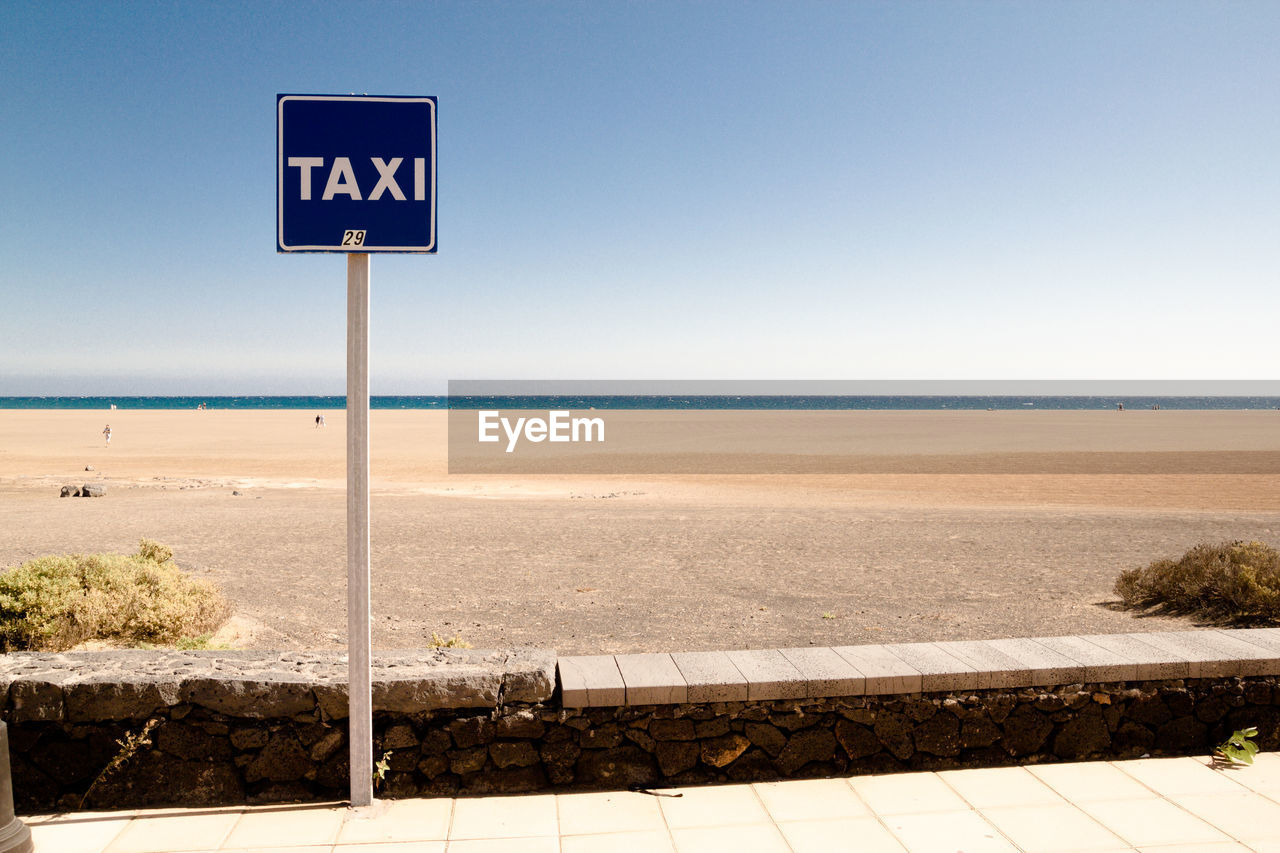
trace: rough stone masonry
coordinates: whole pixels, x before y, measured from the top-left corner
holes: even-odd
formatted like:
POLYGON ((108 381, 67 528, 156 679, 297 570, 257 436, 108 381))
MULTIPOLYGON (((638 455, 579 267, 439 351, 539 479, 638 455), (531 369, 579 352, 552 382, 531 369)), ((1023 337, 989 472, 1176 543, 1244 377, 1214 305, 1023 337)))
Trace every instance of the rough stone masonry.
MULTIPOLYGON (((1209 678, 759 702, 731 702, 568 709, 559 706, 553 652, 432 650, 378 655, 374 662, 375 759, 385 755, 390 768, 378 785, 378 797, 692 784, 1155 755, 1205 754, 1235 728, 1257 725, 1262 749, 1280 747, 1280 687, 1275 676, 1209 678)), ((0 663, 0 697, 9 732, 16 806, 20 813, 90 808, 344 800, 348 785, 345 660, 334 653, 120 651, 70 654, 11 654, 0 663)))

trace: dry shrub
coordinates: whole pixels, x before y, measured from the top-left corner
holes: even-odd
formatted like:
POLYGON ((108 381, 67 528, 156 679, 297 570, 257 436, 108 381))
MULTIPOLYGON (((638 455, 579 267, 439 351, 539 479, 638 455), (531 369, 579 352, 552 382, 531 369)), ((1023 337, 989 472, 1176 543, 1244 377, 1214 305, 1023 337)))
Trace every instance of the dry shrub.
POLYGON ((1177 561, 1159 560, 1146 567, 1123 571, 1115 583, 1115 591, 1127 607, 1138 609, 1160 606, 1173 613, 1193 613, 1234 623, 1253 624, 1280 624, 1280 551, 1264 543, 1238 541, 1213 545, 1203 544, 1195 546, 1177 561))
POLYGON ((463 639, 459 634, 447 639, 442 637, 438 633, 433 631, 431 639, 427 646, 429 648, 455 648, 468 649, 473 648, 471 643, 463 639))
POLYGON ((138 555, 69 555, 41 557, 0 574, 0 650, 66 650, 86 640, 97 639, 124 645, 173 644, 180 639, 216 630, 229 615, 229 606, 212 583, 188 575, 171 562, 172 550, 143 538, 138 555))

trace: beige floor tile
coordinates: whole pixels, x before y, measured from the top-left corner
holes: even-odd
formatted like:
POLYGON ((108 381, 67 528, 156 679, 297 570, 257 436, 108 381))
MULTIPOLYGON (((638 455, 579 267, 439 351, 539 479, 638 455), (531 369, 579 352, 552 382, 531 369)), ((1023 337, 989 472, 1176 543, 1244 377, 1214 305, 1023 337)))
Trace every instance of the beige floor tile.
POLYGON ((127 821, 138 815, 137 810, 131 809, 124 810, 61 812, 30 816, 18 816, 21 820, 29 826, 50 823, 88 823, 112 821, 127 821))
MULTIPOLYGON (((27 826, 33 826, 69 817, 68 813, 45 813, 47 814, 25 815, 20 815, 16 816, 27 826)), ((115 816, 124 816, 126 813, 103 813, 115 816)))
POLYGON ((665 796, 658 798, 661 809, 669 827, 673 829, 680 828, 730 825, 735 824, 771 822, 771 819, 750 785, 715 785, 664 790, 664 795, 679 794, 680 796, 665 796))
POLYGON ((1207 759, 1194 757, 1141 759, 1115 762, 1115 766, 1141 783, 1163 796, 1191 794, 1233 793, 1239 790, 1235 783, 1208 765, 1207 759))
MULTIPOLYGON (((332 853, 445 853, 447 843, 443 840, 427 841, 387 842, 364 844, 340 844, 332 848, 332 853)), ((276 853, 293 853, 293 851, 276 851, 276 853)))
POLYGON ((1155 798, 1160 796, 1112 763, 1098 761, 1028 766, 1028 771, 1067 799, 1076 803, 1097 800, 1155 798))
MULTIPOLYGON (((276 845, 261 847, 235 848, 229 853, 331 853, 333 846, 329 844, 306 846, 276 845)), ((220 847, 215 851, 192 851, 192 853, 221 853, 229 849, 224 847, 220 847)))
POLYGON ((1255 756, 1253 767, 1265 767, 1280 768, 1280 753, 1274 752, 1262 752, 1255 756))
POLYGON ((864 817, 829 820, 809 820, 778 823, 779 828, 795 853, 831 853, 844 850, 855 850, 859 853, 902 853, 906 848, 874 817, 864 817))
POLYGON ((1274 841, 1280 838, 1280 804, 1252 791, 1240 793, 1218 794, 1186 794, 1170 798, 1191 813, 1214 826, 1233 839, 1250 844, 1254 841, 1274 841))
POLYGON ((338 842, 343 844, 394 841, 426 841, 446 839, 454 801, 446 797, 433 799, 411 799, 384 801, 379 802, 380 810, 376 817, 365 818, 348 815, 338 834, 338 842))
POLYGON ((972 769, 938 772, 938 777, 958 793, 974 807, 980 809, 1008 806, 1057 805, 1066 803, 1062 797, 1022 767, 972 769))
POLYGON ((159 851, 174 853, 218 848, 227 837, 242 815, 242 809, 199 810, 195 809, 166 809, 145 812, 129 823, 106 850, 106 853, 153 853, 159 851))
POLYGON ((547 794, 501 797, 460 798, 455 801, 450 839, 491 839, 547 836, 558 837, 559 833, 555 795, 547 794))
POLYGON ((1164 799, 1094 801, 1076 804, 1080 809, 1133 846, 1150 846, 1186 843, 1208 843, 1229 842, 1233 840, 1209 824, 1164 799))
MULTIPOLYGON (((538 837, 521 837, 457 840, 448 841, 447 853, 560 853, 560 838, 553 836, 540 836, 538 837)), ((364 847, 355 847, 350 853, 365 853, 364 847)), ((398 849, 387 853, 399 853, 398 849)))
POLYGON ((562 836, 561 841, 561 853, 673 853, 674 849, 668 831, 664 829, 641 832, 622 832, 614 833, 562 836))
POLYGON ((349 803, 345 800, 328 800, 326 801, 294 803, 286 802, 249 805, 227 806, 222 808, 238 809, 245 814, 268 811, 317 809, 332 809, 344 812, 349 811, 349 803))
POLYGON ((850 781, 853 788, 874 813, 881 815, 966 810, 970 808, 969 804, 933 773, 905 773, 874 776, 854 777, 850 781))
POLYGON ((334 844, 347 811, 345 807, 274 806, 270 808, 249 810, 242 815, 222 844, 223 848, 233 849, 296 845, 313 845, 334 844))
POLYGON ((791 853, 790 848, 776 826, 771 823, 758 824, 741 824, 730 826, 709 826, 673 829, 672 835, 677 853, 791 853))
POLYGON ((813 779, 763 783, 755 783, 754 789, 775 822, 864 817, 870 817, 870 812, 845 779, 813 779))
POLYGON ((1224 777, 1240 785, 1268 796, 1273 799, 1280 798, 1280 753, 1262 753, 1255 757, 1254 765, 1236 766, 1217 771, 1224 777))
POLYGON ((660 830, 665 833, 666 826, 656 797, 639 792, 610 792, 563 794, 557 796, 560 832, 563 836, 660 830))
POLYGON ((1025 806, 985 809, 983 815, 1017 846, 1028 853, 1075 853, 1079 851, 1097 851, 1122 849, 1128 846, 1123 840, 1073 805, 1064 804, 1055 806, 1025 806))
POLYGON ((942 851, 963 851, 967 853, 1016 853, 1017 849, 976 811, 951 811, 892 815, 883 818, 884 823, 910 853, 938 853, 942 851))
POLYGON ((83 851, 87 853, 97 853, 107 847, 125 828, 132 819, 132 813, 117 814, 111 813, 79 814, 51 816, 50 820, 28 825, 37 851, 83 851))
POLYGON ((1245 853, 1245 849, 1250 853, 1275 853, 1274 850, 1266 850, 1262 848, 1246 847, 1242 844, 1237 844, 1233 841, 1223 841, 1219 844, 1162 844, 1158 847, 1143 847, 1133 848, 1140 853, 1245 853))

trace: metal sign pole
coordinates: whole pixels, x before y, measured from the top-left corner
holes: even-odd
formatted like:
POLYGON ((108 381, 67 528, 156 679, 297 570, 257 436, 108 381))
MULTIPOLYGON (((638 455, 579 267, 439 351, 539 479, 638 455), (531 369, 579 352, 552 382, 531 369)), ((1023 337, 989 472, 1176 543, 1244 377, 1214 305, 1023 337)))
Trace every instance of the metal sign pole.
POLYGON ((372 804, 372 771, 371 642, 370 615, 369 375, 368 371, 370 280, 370 256, 366 253, 348 253, 346 414, 347 420, 347 519, 350 801, 353 808, 372 804))
POLYGON ((276 94, 277 141, 276 178, 277 196, 276 251, 348 253, 347 338, 347 517, 350 803, 357 808, 373 804, 372 705, 371 698, 369 348, 370 254, 375 252, 436 253, 436 98, 431 96, 399 96, 276 94))

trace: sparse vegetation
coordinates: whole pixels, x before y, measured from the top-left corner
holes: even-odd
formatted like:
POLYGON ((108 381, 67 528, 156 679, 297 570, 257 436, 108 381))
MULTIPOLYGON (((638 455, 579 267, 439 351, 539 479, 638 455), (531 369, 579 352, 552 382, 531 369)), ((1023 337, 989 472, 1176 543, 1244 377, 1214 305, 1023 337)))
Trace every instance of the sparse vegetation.
POLYGON ((46 556, 0 573, 0 651, 29 650, 62 651, 88 640, 101 640, 122 645, 169 645, 182 641, 208 644, 208 634, 218 628, 230 613, 226 601, 210 582, 189 576, 173 563, 171 549, 143 538, 137 555, 106 554, 46 556))
POLYGON ((174 644, 174 648, 178 650, 223 650, 232 648, 228 644, 221 642, 212 642, 213 632, 207 632, 197 636, 179 638, 174 644))
POLYGON ((172 648, 180 651, 203 650, 224 650, 233 648, 228 644, 221 642, 212 642, 214 632, 207 632, 197 636, 181 637, 170 643, 159 644, 148 642, 135 643, 134 648, 145 649, 172 648))
POLYGON ((375 762, 373 772, 373 786, 375 790, 380 788, 385 779, 387 772, 390 768, 389 760, 391 756, 391 751, 385 751, 379 761, 375 762))
POLYGON ((1238 541, 1213 545, 1201 544, 1191 549, 1179 560, 1158 560, 1146 567, 1123 571, 1115 583, 1115 591, 1126 607, 1138 609, 1160 606, 1173 613, 1196 614, 1234 624, 1280 624, 1280 551, 1264 543, 1238 541))
POLYGON ((123 738, 116 741, 119 750, 116 754, 91 783, 80 801, 80 808, 84 807, 98 784, 112 775, 134 756, 140 749, 153 745, 150 736, 152 732, 160 722, 159 718, 152 717, 148 719, 142 728, 136 732, 126 732, 123 738))
POLYGON ((1240 764, 1251 765, 1260 749, 1252 739, 1258 733, 1256 727, 1249 727, 1245 729, 1235 731, 1226 741, 1216 747, 1214 753, 1214 760, 1226 764, 1240 764))
POLYGON ((448 639, 442 638, 437 632, 433 632, 428 647, 433 648, 461 648, 463 649, 472 648, 472 644, 464 640, 458 635, 448 639))

